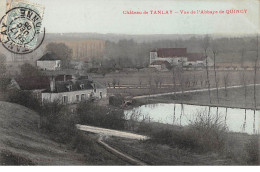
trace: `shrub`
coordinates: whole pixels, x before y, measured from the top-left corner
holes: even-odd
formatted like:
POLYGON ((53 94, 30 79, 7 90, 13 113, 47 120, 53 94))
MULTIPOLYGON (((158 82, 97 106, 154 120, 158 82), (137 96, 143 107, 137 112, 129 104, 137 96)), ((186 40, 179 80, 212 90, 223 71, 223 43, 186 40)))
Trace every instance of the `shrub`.
POLYGON ((220 118, 215 118, 205 115, 205 113, 198 113, 197 118, 186 127, 178 130, 172 130, 168 129, 160 131, 153 133, 152 137, 154 141, 158 143, 167 144, 173 147, 176 146, 180 148, 190 149, 196 152, 207 152, 211 151, 214 152, 223 151, 226 140, 226 132, 227 130, 225 126, 221 121, 220 118))
POLYGON ((260 161, 259 163, 259 149, 260 151, 259 146, 259 135, 255 135, 250 139, 249 143, 246 144, 246 151, 248 155, 247 162, 248 164, 255 165, 259 165, 260 161))
POLYGON ((8 150, 1 150, 0 157, 1 161, 1 165, 35 165, 35 163, 34 163, 29 159, 20 155, 16 154, 15 154, 12 152, 8 150))
POLYGON ((112 109, 107 107, 100 106, 96 104, 94 104, 90 102, 83 102, 79 104, 78 103, 77 110, 76 110, 79 120, 79 122, 82 124, 92 125, 95 126, 108 128, 115 129, 120 129, 120 130, 124 129, 125 123, 124 115, 123 110, 117 110, 113 108, 112 109))
POLYGON ((199 112, 195 115, 196 119, 187 127, 190 128, 186 131, 198 142, 198 145, 201 145, 199 149, 204 152, 211 151, 221 151, 224 149, 224 145, 227 139, 227 128, 220 116, 211 116, 207 114, 204 112, 199 112))
POLYGON ((41 128, 48 132, 52 137, 54 140, 63 143, 68 143, 75 134, 76 130, 77 130, 75 126, 77 122, 78 119, 76 117, 72 116, 67 107, 61 104, 57 101, 53 101, 55 102, 44 102, 41 108, 40 114, 41 118, 41 128))
POLYGON ((86 153, 84 154, 89 153, 91 155, 96 155, 97 153, 95 147, 95 140, 88 136, 90 135, 85 134, 80 131, 77 131, 72 139, 71 144, 71 148, 75 150, 79 153, 86 153))
POLYGON ((40 103, 36 97, 32 95, 34 94, 30 91, 14 90, 15 89, 8 91, 8 97, 7 95, 6 101, 19 104, 29 108, 33 110, 38 111, 41 109, 40 104, 40 103))
POLYGON ((124 98, 119 94, 111 96, 109 98, 109 104, 114 106, 118 106, 117 107, 122 105, 124 100, 124 98))
POLYGON ((0 92, 5 92, 6 91, 11 80, 10 78, 4 77, 0 77, 0 92))

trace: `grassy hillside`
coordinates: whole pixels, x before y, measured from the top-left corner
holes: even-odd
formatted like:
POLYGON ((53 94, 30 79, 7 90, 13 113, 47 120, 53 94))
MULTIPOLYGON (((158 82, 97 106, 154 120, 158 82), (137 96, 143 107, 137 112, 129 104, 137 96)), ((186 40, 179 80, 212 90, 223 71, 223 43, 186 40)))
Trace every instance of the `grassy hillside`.
POLYGON ((0 146, 1 153, 0 160, 1 165, 9 164, 13 165, 26 164, 39 164, 46 165, 44 164, 55 165, 62 165, 69 164, 73 165, 82 164, 82 156, 78 154, 72 152, 66 151, 66 149, 60 145, 48 139, 48 137, 42 134, 38 130, 37 123, 39 116, 34 112, 29 109, 22 106, 6 102, 0 102, 0 146))
POLYGON ((0 101, 0 165, 81 165, 114 164, 127 164, 122 161, 102 148, 96 144, 90 149, 94 152, 91 154, 80 154, 68 149, 65 145, 59 144, 51 140, 50 140, 48 136, 40 132, 37 125, 39 118, 37 113, 29 109, 19 105, 0 101))

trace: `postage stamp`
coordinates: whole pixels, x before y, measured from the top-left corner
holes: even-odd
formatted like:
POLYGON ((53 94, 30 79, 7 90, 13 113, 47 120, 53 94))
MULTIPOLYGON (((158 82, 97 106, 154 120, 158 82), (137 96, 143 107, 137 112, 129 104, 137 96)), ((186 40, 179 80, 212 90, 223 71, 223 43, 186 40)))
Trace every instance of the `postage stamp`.
POLYGON ((32 52, 39 47, 42 42, 44 38, 44 33, 39 45, 38 43, 38 39, 42 31, 41 30, 42 20, 44 12, 44 7, 35 4, 31 4, 26 1, 19 1, 17 0, 7 4, 7 11, 5 15, 1 19, 1 40, 3 47, 12 52, 18 54, 27 54, 32 52))

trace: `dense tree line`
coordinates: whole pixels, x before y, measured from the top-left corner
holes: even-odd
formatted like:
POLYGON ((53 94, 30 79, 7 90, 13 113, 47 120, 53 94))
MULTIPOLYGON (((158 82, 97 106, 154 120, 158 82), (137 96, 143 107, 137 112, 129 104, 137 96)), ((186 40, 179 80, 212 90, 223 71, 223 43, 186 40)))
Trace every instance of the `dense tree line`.
MULTIPOLYGON (((106 41, 105 52, 104 58, 94 59, 95 63, 99 63, 103 67, 117 68, 132 67, 147 67, 149 64, 149 53, 152 49, 159 48, 187 48, 187 51, 191 53, 204 53, 202 45, 204 41, 204 37, 191 37, 190 39, 162 40, 151 42, 136 43, 133 39, 129 40, 120 40, 117 42, 106 41)), ((208 47, 208 56, 213 57, 216 52, 216 46, 218 50, 218 54, 221 58, 217 58, 217 62, 226 61, 228 57, 234 62, 242 63, 246 61, 253 61, 256 55, 255 50, 255 37, 238 37, 236 38, 210 38, 211 42, 211 45, 214 45, 214 47, 208 47)))

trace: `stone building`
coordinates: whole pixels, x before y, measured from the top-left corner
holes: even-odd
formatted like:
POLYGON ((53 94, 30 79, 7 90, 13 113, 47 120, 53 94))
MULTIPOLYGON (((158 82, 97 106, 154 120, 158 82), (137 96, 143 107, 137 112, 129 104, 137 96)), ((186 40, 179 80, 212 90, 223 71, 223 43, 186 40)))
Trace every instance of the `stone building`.
POLYGON ((206 66, 206 60, 208 60, 208 66, 213 66, 213 60, 209 57, 206 58, 204 54, 202 53, 189 53, 187 52, 187 48, 158 48, 160 49, 155 49, 150 52, 150 65, 152 65, 158 61, 160 61, 161 64, 164 65, 162 62, 163 61, 170 63, 172 66, 181 65, 185 67, 186 66, 206 66))
POLYGON ((39 59, 37 61, 37 67, 43 70, 52 70, 52 71, 56 70, 60 70, 61 68, 61 60, 56 57, 53 53, 48 52, 39 59))
POLYGON ((42 101, 50 101, 48 102, 58 101, 62 102, 64 104, 69 104, 78 103, 85 100, 90 99, 102 99, 106 97, 107 95, 107 88, 98 82, 96 81, 89 80, 88 78, 84 77, 77 78, 73 77, 73 79, 68 81, 56 81, 53 77, 50 81, 50 87, 46 90, 42 92, 42 101))

